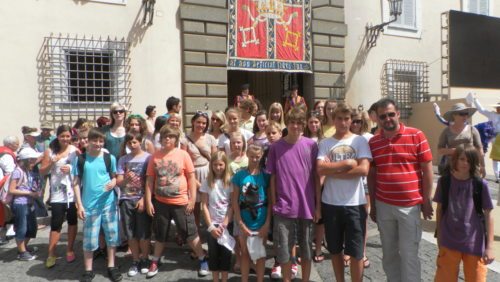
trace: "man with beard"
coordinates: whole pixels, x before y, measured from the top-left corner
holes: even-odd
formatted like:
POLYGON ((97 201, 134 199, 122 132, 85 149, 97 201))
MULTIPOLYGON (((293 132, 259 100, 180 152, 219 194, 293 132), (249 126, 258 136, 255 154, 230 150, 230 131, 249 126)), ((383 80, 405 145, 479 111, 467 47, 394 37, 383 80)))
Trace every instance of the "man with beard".
POLYGON ((369 141, 373 159, 368 179, 370 198, 372 202, 370 216, 374 222, 377 222, 382 244, 383 254, 383 267, 389 281, 421 281, 420 261, 418 255, 418 250, 422 232, 420 220, 420 211, 425 219, 431 219, 433 212, 431 204, 432 178, 432 155, 426 137, 420 130, 406 126, 399 122, 400 113, 394 99, 384 98, 377 102, 377 122, 381 131, 369 141))

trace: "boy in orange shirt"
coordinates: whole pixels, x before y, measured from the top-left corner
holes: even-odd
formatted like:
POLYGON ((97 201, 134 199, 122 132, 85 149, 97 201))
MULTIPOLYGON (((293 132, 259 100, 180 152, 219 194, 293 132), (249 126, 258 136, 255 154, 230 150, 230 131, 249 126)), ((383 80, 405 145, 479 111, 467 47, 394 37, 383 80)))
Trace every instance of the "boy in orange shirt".
POLYGON ((186 151, 177 148, 178 146, 180 131, 169 126, 163 126, 160 131, 160 141, 162 145, 162 149, 156 152, 150 159, 146 174, 146 185, 145 196, 147 211, 153 218, 155 228, 156 240, 151 264, 146 278, 154 277, 158 272, 159 261, 168 237, 168 224, 171 218, 173 218, 179 234, 184 237, 199 259, 200 267, 198 274, 201 276, 209 275, 208 261, 205 257, 198 234, 194 219, 193 211, 196 200, 196 181, 193 164, 189 155, 186 151))

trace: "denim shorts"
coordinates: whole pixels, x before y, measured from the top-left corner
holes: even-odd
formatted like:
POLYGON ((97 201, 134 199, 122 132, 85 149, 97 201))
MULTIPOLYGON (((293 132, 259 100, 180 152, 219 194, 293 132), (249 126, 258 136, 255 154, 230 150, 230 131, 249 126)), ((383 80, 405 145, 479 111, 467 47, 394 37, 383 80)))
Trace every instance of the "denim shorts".
POLYGON ((15 202, 12 206, 12 210, 14 215, 14 228, 16 233, 15 237, 17 241, 21 241, 27 238, 36 238, 37 230, 37 224, 35 212, 35 208, 33 204, 15 204, 15 202))

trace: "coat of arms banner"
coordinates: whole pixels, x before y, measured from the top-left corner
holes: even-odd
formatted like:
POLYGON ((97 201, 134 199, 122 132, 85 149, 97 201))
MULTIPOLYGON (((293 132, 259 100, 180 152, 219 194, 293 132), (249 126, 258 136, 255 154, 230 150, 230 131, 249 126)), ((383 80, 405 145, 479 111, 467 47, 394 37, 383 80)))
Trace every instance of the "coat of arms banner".
POLYGON ((311 56, 312 52, 311 23, 311 11, 310 0, 229 0, 228 51, 228 69, 238 70, 259 71, 312 72, 311 56))

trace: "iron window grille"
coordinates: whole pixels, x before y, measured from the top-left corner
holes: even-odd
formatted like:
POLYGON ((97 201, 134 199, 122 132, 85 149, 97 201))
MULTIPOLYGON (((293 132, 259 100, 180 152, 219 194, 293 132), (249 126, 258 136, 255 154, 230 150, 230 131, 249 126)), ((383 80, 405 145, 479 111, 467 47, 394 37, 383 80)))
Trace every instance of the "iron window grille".
POLYGON ((428 100, 429 92, 428 65, 424 62, 420 62, 390 59, 386 61, 383 67, 381 82, 382 96, 389 97, 395 100, 400 110, 402 119, 407 119, 411 114, 411 104, 424 102, 428 100))
POLYGON ((99 116, 108 116, 111 103, 116 102, 130 107, 130 76, 129 43, 124 40, 95 38, 64 37, 60 36, 46 36, 41 60, 42 104, 42 119, 55 121, 57 123, 71 123, 82 117, 94 122, 99 116))

